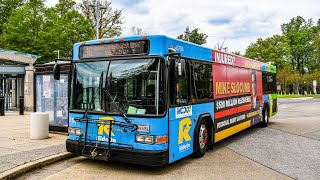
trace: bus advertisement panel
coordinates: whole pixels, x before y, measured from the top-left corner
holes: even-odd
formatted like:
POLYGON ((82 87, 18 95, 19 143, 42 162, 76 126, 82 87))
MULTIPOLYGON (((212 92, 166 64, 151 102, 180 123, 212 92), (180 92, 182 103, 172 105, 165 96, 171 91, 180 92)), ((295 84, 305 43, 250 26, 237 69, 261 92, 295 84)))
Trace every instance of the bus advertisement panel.
POLYGON ((215 120, 214 120, 216 127, 215 142, 220 140, 244 129, 260 122, 260 118, 262 103, 262 91, 261 64, 255 61, 218 51, 213 50, 213 67, 214 93, 215 105, 214 114, 215 120))

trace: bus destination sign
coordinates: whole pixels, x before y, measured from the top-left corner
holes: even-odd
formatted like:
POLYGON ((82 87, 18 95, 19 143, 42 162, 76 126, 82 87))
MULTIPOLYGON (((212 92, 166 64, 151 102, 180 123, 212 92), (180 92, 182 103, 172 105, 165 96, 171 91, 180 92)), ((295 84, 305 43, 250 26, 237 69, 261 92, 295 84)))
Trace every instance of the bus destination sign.
POLYGON ((120 42, 108 44, 97 44, 82 46, 80 48, 79 55, 80 59, 93 58, 98 58, 116 56, 134 55, 138 55, 147 54, 149 45, 148 41, 143 40, 141 41, 134 41, 120 42))

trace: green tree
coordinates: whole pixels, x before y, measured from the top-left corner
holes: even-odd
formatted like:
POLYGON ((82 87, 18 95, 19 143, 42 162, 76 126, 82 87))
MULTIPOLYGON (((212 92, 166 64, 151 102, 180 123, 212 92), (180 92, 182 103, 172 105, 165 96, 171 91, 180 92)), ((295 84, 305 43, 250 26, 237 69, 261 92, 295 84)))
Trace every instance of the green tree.
POLYGON ((46 22, 44 26, 45 28, 42 34, 42 38, 47 42, 48 42, 47 47, 46 54, 51 57, 57 57, 57 55, 54 51, 59 49, 60 53, 60 58, 67 58, 71 57, 73 44, 78 42, 87 40, 91 39, 94 33, 93 29, 92 29, 89 21, 81 14, 76 10, 75 4, 76 4, 74 0, 59 0, 59 3, 55 6, 46 10, 46 22))
POLYGON ((313 42, 314 48, 313 59, 314 60, 308 63, 309 71, 312 72, 318 70, 319 72, 320 68, 320 19, 319 19, 316 27, 315 28, 315 34, 313 42))
POLYGON ((281 27, 283 35, 286 37, 288 44, 291 57, 290 59, 292 67, 297 70, 300 74, 305 74, 311 66, 306 66, 308 65, 312 65, 313 56, 314 48, 314 44, 313 42, 315 34, 315 27, 313 26, 313 22, 311 18, 307 21, 302 18, 303 17, 298 16, 296 17, 291 19, 290 22, 282 24, 281 27))
POLYGON ((206 43, 207 42, 206 40, 208 37, 209 36, 204 33, 199 33, 200 29, 198 28, 195 29, 190 32, 189 27, 186 27, 186 29, 184 33, 185 34, 180 34, 177 38, 177 39, 181 39, 182 40, 191 42, 197 44, 201 45, 206 43))
POLYGON ((312 19, 306 20, 299 16, 293 18, 287 23, 281 24, 282 35, 274 35, 271 37, 264 39, 260 38, 255 42, 249 45, 249 46, 246 50, 245 56, 251 58, 259 60, 264 62, 273 61, 278 68, 277 76, 278 82, 280 82, 284 91, 286 91, 289 86, 296 94, 299 91, 311 89, 312 80, 317 80, 320 72, 320 18, 315 25, 312 19))
POLYGON ((70 11, 75 10, 75 6, 76 4, 74 0, 59 0, 59 3, 55 5, 54 9, 56 12, 60 17, 64 15, 66 13, 70 11))
POLYGON ((288 77, 293 71, 291 67, 289 66, 285 66, 282 68, 277 69, 277 84, 278 82, 281 86, 281 91, 286 93, 290 93, 289 92, 287 88, 287 86, 293 84, 290 82, 288 82, 288 77))
POLYGON ((3 38, 6 44, 5 48, 38 55, 42 57, 36 61, 39 63, 45 63, 51 61, 57 57, 55 50, 60 50, 61 54, 61 57, 71 57, 71 50, 74 43, 90 39, 94 33, 89 21, 85 19, 86 18, 72 7, 76 3, 72 0, 60 0, 56 6, 51 8, 45 8, 42 0, 34 0, 26 3, 23 7, 12 13, 9 19, 8 23, 6 23, 3 35, 3 38), (63 7, 69 7, 67 8, 61 8, 63 7))
POLYGON ((264 62, 272 62, 280 69, 281 69, 286 66, 288 66, 288 62, 290 58, 288 43, 285 37, 280 35, 272 35, 274 36, 265 39, 259 38, 258 38, 256 42, 250 44, 246 50, 245 54, 245 58, 246 57, 258 60, 264 62))
POLYGON ((39 35, 42 30, 44 21, 44 16, 43 16, 45 9, 43 2, 40 0, 34 0, 30 1, 16 11, 12 12, 11 16, 9 17, 8 22, 4 24, 3 34, 3 38, 5 42, 5 48, 9 49, 35 54, 42 56, 42 54, 38 52, 43 48, 39 35))
POLYGON ((122 23, 123 17, 122 18, 123 13, 122 10, 113 10, 113 9, 111 5, 111 1, 103 1, 103 3, 100 2, 100 0, 83 0, 78 6, 85 17, 90 21, 92 29, 96 29, 96 12, 97 8, 90 6, 99 4, 100 8, 101 6, 99 17, 99 38, 106 37, 112 37, 121 35, 123 22, 122 23))
POLYGON ((9 16, 10 18, 11 13, 17 9, 22 6, 23 2, 23 0, 0 0, 0 35, 1 35, 4 28, 4 24, 8 22, 9 16))
POLYGON ((299 89, 301 84, 303 84, 304 78, 304 76, 300 74, 297 70, 294 70, 288 75, 287 80, 287 84, 292 86, 293 89, 292 89, 295 94, 298 94, 300 92, 299 89))
POLYGON ((53 47, 60 50, 62 57, 71 57, 73 45, 75 43, 91 39, 91 38, 94 34, 94 33, 93 29, 92 29, 89 21, 85 19, 85 17, 77 11, 76 10, 73 10, 66 12, 59 20, 54 28, 52 28, 49 32, 50 37, 54 40, 54 46, 50 47, 51 51, 50 52, 54 51, 53 47))
MULTIPOLYGON (((313 94, 313 80, 316 80, 319 84, 320 80, 320 71, 314 71, 308 74, 304 75, 305 76, 304 81, 305 82, 304 85, 306 86, 306 90, 311 91, 312 91, 313 94)), ((318 88, 319 90, 319 85, 317 86, 318 88)))

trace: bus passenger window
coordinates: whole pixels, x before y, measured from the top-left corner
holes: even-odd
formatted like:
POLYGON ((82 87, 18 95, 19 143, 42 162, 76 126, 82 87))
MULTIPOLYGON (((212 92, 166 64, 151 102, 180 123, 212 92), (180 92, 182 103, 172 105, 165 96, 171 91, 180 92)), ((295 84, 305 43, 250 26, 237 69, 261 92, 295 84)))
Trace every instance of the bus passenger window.
POLYGON ((179 104, 184 104, 189 102, 189 64, 190 63, 186 62, 186 74, 185 78, 181 77, 180 75, 180 77, 176 75, 176 83, 175 87, 176 91, 176 103, 179 104))
POLYGON ((213 84, 212 69, 212 65, 207 63, 193 62, 192 65, 192 74, 191 78, 192 84, 193 93, 192 102, 198 102, 202 100, 206 100, 213 99, 213 84))

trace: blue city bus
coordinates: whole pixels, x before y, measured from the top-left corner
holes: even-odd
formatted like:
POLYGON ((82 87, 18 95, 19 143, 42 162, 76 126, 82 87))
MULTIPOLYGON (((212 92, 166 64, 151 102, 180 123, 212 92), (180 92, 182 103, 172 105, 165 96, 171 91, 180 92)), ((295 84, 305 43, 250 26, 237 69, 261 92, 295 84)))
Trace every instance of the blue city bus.
MULTIPOLYGON (((270 117, 277 111, 276 102, 276 96, 263 93, 262 78, 268 80, 269 94, 274 93, 275 75, 275 67, 256 61, 203 47, 195 44, 160 35, 150 35, 100 39, 78 43, 74 45, 72 64, 72 75, 69 116, 68 138, 66 142, 67 151, 94 159, 116 161, 153 166, 160 166, 174 162, 187 156, 202 157, 208 149, 212 149, 215 142, 219 141, 257 123, 267 127, 270 117), (235 78, 240 76, 245 78, 235 78)), ((57 62, 63 60, 57 59, 54 68, 54 79, 59 79, 60 66, 57 62)))

